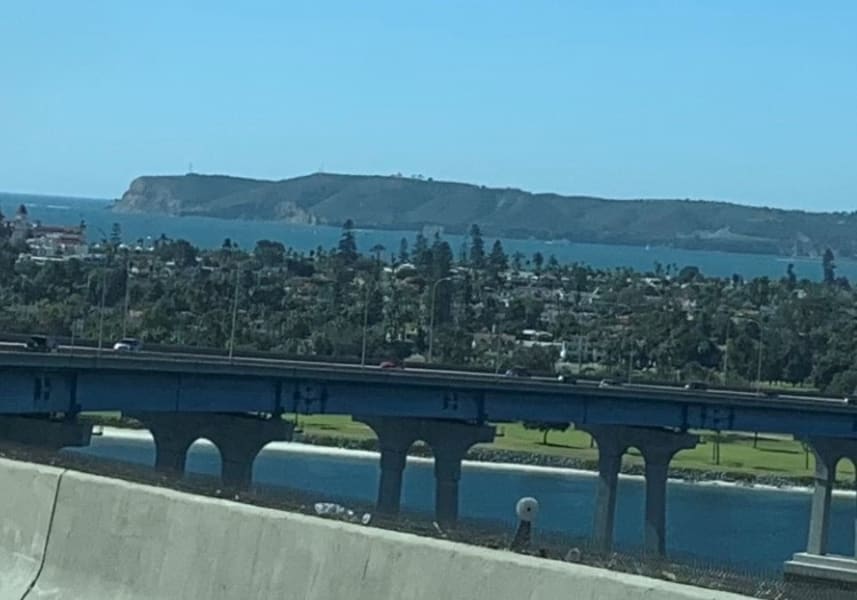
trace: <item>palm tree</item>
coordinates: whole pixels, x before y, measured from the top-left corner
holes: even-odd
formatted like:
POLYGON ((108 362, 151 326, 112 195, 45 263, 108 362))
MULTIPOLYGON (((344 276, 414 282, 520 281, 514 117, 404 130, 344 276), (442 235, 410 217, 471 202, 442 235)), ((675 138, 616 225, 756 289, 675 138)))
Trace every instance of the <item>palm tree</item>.
POLYGON ((385 246, 381 244, 375 244, 370 250, 374 255, 375 253, 376 263, 380 265, 381 259, 380 257, 382 252, 386 250, 385 246))

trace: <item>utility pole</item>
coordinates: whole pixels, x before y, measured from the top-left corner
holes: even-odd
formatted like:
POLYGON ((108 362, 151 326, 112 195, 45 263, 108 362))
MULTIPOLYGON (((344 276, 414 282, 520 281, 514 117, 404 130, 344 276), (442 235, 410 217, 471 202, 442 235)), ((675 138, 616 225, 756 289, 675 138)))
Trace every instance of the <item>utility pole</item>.
POLYGON ((634 352, 633 345, 633 341, 630 349, 629 347, 628 366, 628 373, 627 380, 629 384, 632 379, 633 357, 634 352))
POLYGON ((106 300, 106 267, 103 267, 102 272, 102 279, 100 304, 99 315, 98 342, 98 354, 101 353, 103 346, 104 313, 106 300))
POLYGON ((429 331, 428 352, 427 362, 432 363, 433 347, 433 337, 435 314, 435 306, 437 289, 439 284, 446 281, 450 281, 454 278, 451 276, 447 276, 439 279, 432 285, 430 309, 431 308, 429 331))
POLYGON ((125 296, 124 301, 123 324, 123 338, 127 336, 127 327, 129 312, 130 290, 130 272, 129 267, 130 261, 126 255, 125 272, 125 296))
POLYGON ((234 344, 237 320, 238 301, 239 291, 239 286, 240 268, 236 265, 236 271, 234 295, 233 301, 231 329, 229 347, 229 360, 232 360, 234 352, 234 344))
POLYGON ((365 367, 367 344, 367 336, 368 322, 371 285, 367 281, 364 302, 364 314, 362 338, 361 363, 361 367, 365 367))

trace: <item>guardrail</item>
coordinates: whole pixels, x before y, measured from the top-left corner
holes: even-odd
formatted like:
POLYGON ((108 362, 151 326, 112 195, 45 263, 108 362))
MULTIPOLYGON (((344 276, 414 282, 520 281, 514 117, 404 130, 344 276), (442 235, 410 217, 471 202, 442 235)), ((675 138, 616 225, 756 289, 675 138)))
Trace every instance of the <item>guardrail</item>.
MULTIPOLYGON (((238 349, 231 362, 249 359, 323 365, 338 365, 344 367, 362 367, 360 361, 351 357, 332 357, 313 355, 299 355, 249 349, 238 349)), ((842 401, 843 397, 799 390, 786 391, 763 388, 759 394, 755 388, 712 384, 697 390, 689 390, 697 393, 746 394, 798 399, 842 401)), ((228 360, 228 351, 225 349, 201 346, 162 344, 144 344, 143 351, 138 354, 151 355, 220 358, 228 360)), ((424 371, 455 372, 464 375, 469 374, 502 376, 504 372, 497 373, 492 369, 469 365, 452 365, 445 363, 404 362, 406 368, 424 371)), ((649 380, 630 382, 616 380, 612 387, 629 387, 635 389, 655 388, 669 390, 685 390, 685 385, 668 381, 649 380)), ((75 350, 97 351, 98 345, 97 340, 64 336, 52 336, 60 346, 73 346, 75 350)), ((25 344, 34 334, 0 333, 0 342, 25 344)), ((581 375, 570 379, 586 384, 599 384, 604 378, 581 375)), ((533 378, 550 379, 557 377, 553 372, 532 371, 533 378)), ((365 364, 369 367, 377 366, 386 357, 371 357, 365 364)), ((112 342, 104 342, 101 351, 113 354, 112 342)))

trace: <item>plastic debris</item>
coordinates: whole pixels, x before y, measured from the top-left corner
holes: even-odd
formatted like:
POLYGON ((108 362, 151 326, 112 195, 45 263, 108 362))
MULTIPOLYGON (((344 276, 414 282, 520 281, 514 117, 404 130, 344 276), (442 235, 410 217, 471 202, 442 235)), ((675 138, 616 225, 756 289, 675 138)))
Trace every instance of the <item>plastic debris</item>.
POLYGON ((359 523, 365 525, 369 525, 373 516, 369 513, 358 514, 354 511, 336 503, 328 502, 319 502, 314 504, 314 510, 317 515, 333 518, 344 521, 354 523, 359 523))

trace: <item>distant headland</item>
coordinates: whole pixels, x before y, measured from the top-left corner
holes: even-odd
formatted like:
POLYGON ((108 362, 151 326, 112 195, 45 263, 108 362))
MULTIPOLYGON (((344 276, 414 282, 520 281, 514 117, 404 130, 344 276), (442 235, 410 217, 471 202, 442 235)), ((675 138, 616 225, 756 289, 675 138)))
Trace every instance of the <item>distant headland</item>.
POLYGON ((823 213, 744 206, 725 202, 679 199, 614 200, 588 196, 567 196, 436 180, 418 177, 318 173, 277 181, 214 175, 147 176, 136 178, 112 207, 113 211, 288 222, 294 224, 316 224, 337 225, 350 218, 361 228, 417 230, 432 226, 449 233, 463 233, 475 222, 489 235, 508 238, 562 239, 587 243, 670 246, 679 248, 811 257, 820 256, 828 247, 841 257, 857 257, 857 212, 823 213))

